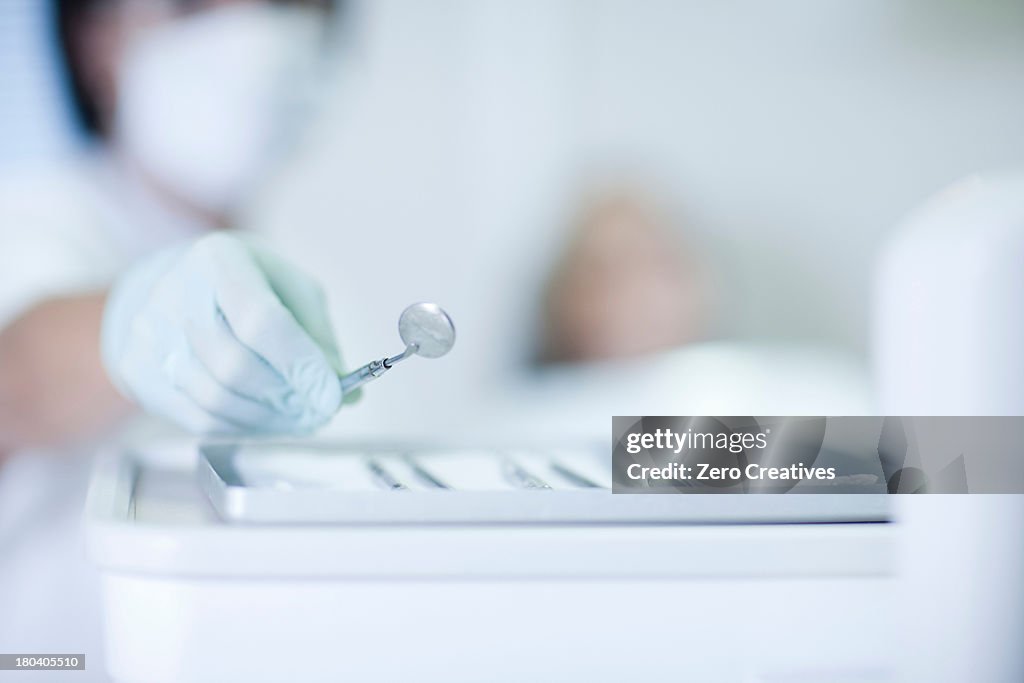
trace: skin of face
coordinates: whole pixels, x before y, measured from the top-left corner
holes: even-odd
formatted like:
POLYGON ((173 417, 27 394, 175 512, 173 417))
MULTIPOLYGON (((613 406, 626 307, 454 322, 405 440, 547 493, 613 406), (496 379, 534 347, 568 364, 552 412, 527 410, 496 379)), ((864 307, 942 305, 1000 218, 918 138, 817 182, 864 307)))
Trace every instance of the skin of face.
POLYGON ((561 361, 589 361, 641 355, 679 346, 698 337, 702 328, 702 296, 699 273, 694 261, 666 220, 644 200, 627 194, 612 193, 598 199, 585 210, 567 249, 556 268, 547 293, 545 327, 547 359, 561 361))

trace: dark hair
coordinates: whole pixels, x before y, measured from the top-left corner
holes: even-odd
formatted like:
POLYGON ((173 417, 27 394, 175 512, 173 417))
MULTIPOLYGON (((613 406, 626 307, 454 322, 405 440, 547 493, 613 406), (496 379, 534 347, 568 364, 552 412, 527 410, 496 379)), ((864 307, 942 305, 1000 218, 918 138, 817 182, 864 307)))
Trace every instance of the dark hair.
POLYGON ((73 35, 76 25, 84 14, 107 2, 109 0, 53 0, 52 16, 63 78, 68 90, 74 115, 81 129, 92 137, 103 134, 101 121, 97 105, 88 92, 74 54, 73 35))

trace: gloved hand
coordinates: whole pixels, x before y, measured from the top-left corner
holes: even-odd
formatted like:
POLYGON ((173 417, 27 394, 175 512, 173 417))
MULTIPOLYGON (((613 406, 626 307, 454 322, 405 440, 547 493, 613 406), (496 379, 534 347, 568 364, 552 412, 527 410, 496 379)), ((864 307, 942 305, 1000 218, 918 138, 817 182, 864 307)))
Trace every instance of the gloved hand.
POLYGON ((104 365, 116 386, 145 409, 197 433, 307 433, 328 422, 338 410, 343 399, 338 377, 342 364, 326 311, 323 292, 313 280, 278 258, 227 234, 215 233, 185 246, 162 251, 134 266, 118 280, 108 298, 103 321, 102 346, 104 365))

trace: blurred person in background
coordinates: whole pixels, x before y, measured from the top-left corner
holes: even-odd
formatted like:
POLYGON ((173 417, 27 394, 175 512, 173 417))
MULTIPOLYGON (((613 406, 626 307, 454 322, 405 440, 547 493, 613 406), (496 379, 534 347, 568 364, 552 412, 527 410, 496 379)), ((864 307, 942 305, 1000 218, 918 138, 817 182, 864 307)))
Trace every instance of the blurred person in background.
POLYGON ((704 331, 705 293, 700 265, 654 201, 637 192, 624 189, 600 191, 585 207, 573 233, 547 285, 543 309, 542 362, 582 362, 643 355, 676 348, 700 338, 704 331))

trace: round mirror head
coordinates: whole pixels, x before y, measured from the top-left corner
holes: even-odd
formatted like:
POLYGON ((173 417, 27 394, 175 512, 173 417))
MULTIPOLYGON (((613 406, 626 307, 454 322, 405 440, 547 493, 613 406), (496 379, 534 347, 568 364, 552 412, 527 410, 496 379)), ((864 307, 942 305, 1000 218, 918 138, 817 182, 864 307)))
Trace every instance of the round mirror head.
POLYGON ((399 320, 399 330, 402 341, 408 346, 415 346, 415 354, 429 358, 437 358, 443 356, 453 347, 455 340, 455 328, 448 314, 434 303, 416 303, 403 310, 399 320))

